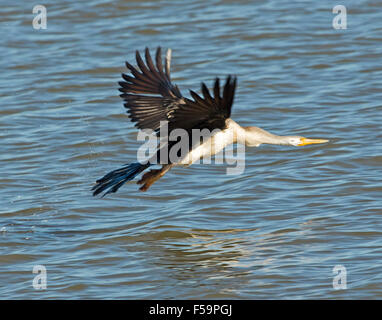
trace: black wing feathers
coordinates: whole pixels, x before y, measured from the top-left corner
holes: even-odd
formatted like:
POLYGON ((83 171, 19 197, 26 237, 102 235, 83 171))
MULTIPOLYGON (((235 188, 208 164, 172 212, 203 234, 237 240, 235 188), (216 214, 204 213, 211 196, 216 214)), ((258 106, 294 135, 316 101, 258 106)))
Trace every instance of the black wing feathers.
POLYGON ((132 121, 136 122, 136 126, 140 129, 149 129, 158 130, 160 126, 160 121, 166 121, 168 117, 167 114, 181 103, 182 96, 177 86, 172 84, 170 80, 170 72, 168 68, 164 71, 161 55, 161 48, 157 49, 155 61, 156 65, 154 63, 147 48, 145 49, 145 63, 137 50, 136 52, 136 59, 138 68, 136 68, 126 61, 126 66, 130 71, 132 75, 122 74, 123 80, 119 82, 120 87, 119 91, 123 92, 120 96, 125 100, 125 106, 132 121))
POLYGON ((170 59, 169 54, 165 60, 165 66, 162 62, 160 46, 156 51, 155 60, 155 64, 148 49, 145 49, 145 62, 137 50, 136 55, 137 68, 133 67, 130 63, 126 62, 126 67, 130 70, 131 75, 122 74, 123 80, 119 82, 120 86, 121 96, 125 101, 125 106, 129 114, 132 121, 136 122, 136 126, 141 129, 149 128, 158 131, 160 127, 160 121, 169 121, 169 130, 180 128, 187 130, 196 129, 202 129, 206 128, 212 130, 218 128, 224 130, 226 119, 230 117, 236 85, 236 79, 228 75, 221 96, 220 80, 216 78, 213 89, 213 97, 204 83, 201 84, 202 97, 193 91, 189 91, 192 99, 183 98, 177 86, 172 84, 170 78, 170 59))
POLYGON ((215 81, 213 90, 214 94, 213 98, 203 82, 201 86, 203 97, 200 96, 193 91, 189 91, 193 100, 185 99, 185 104, 180 106, 178 110, 174 113, 174 117, 169 124, 169 129, 182 128, 186 130, 195 129, 202 129, 206 128, 211 131, 215 129, 220 129, 222 130, 226 128, 226 120, 230 117, 236 85, 236 79, 228 75, 223 92, 223 96, 220 95, 220 82, 217 77, 215 81))
POLYGON ((123 93, 127 92, 136 93, 152 94, 153 95, 158 94, 167 97, 182 98, 181 94, 177 86, 172 85, 168 74, 163 72, 163 66, 161 62, 161 50, 159 47, 156 54, 156 61, 157 65, 155 66, 153 62, 148 49, 146 47, 145 54, 146 65, 143 61, 138 51, 136 51, 136 59, 140 72, 127 61, 126 66, 131 72, 134 77, 122 74, 122 76, 126 82, 119 82, 122 88, 118 89, 123 93))

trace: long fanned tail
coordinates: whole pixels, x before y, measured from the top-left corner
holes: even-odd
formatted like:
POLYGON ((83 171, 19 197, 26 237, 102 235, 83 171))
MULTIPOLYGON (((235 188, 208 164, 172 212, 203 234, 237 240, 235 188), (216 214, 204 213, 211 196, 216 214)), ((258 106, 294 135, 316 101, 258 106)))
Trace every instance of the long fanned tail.
POLYGON ((117 191, 124 183, 133 179, 140 173, 150 166, 150 164, 133 163, 118 169, 110 172, 100 179, 96 181, 96 185, 92 188, 94 197, 105 190, 108 190, 102 195, 104 196, 109 193, 113 193, 117 191))

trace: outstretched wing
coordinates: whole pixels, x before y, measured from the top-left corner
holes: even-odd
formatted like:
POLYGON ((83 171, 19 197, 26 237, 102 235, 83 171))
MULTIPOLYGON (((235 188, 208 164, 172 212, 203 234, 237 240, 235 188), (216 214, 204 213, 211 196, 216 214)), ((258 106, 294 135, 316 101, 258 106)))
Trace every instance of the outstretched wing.
POLYGON ((158 47, 155 58, 155 65, 150 55, 148 48, 145 49, 145 63, 137 50, 136 53, 136 59, 139 70, 126 61, 127 68, 131 71, 131 75, 122 74, 124 81, 119 82, 120 86, 121 96, 125 101, 125 106, 131 119, 139 129, 145 129, 149 128, 158 131, 160 128, 160 121, 168 121, 168 125, 169 131, 180 128, 188 131, 192 129, 203 129, 207 128, 211 131, 215 129, 219 129, 223 130, 226 126, 226 119, 230 117, 236 85, 236 77, 227 76, 223 91, 221 96, 220 80, 216 78, 213 90, 213 95, 211 95, 205 84, 201 84, 202 97, 193 91, 190 91, 192 99, 183 98, 177 86, 171 83, 170 74, 170 58, 171 51, 169 51, 165 59, 165 67, 162 63, 161 52, 161 48, 158 47))
POLYGON ((120 86, 119 91, 122 92, 121 97, 126 101, 124 105, 131 119, 139 129, 148 129, 159 130, 160 122, 168 120, 168 116, 181 104, 184 103, 180 91, 177 86, 171 83, 170 74, 170 60, 171 51, 168 51, 165 61, 165 67, 162 63, 161 48, 158 47, 155 58, 155 65, 150 55, 148 48, 145 49, 145 55, 146 65, 137 50, 136 52, 136 59, 139 71, 134 67, 130 63, 126 62, 127 68, 131 71, 131 75, 122 74, 124 81, 119 82, 120 86))
POLYGON ((189 90, 193 100, 184 98, 185 103, 178 106, 177 110, 174 111, 171 119, 169 119, 169 131, 177 128, 181 128, 186 130, 197 129, 208 129, 211 131, 218 129, 222 130, 226 128, 226 121, 230 116, 233 103, 237 79, 234 77, 228 76, 225 83, 222 95, 221 96, 220 82, 219 78, 216 78, 212 96, 204 83, 201 84, 202 97, 193 91, 189 90))

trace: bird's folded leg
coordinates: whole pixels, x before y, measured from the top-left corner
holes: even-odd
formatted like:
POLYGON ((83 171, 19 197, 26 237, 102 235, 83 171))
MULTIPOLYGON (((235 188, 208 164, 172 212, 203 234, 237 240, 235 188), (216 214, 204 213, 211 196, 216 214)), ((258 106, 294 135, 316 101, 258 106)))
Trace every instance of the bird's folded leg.
POLYGON ((151 169, 150 171, 145 173, 142 177, 137 183, 138 184, 143 184, 143 186, 139 189, 142 191, 147 191, 151 185, 162 177, 172 166, 173 165, 165 165, 160 169, 151 169))
POLYGON ((149 179, 155 177, 153 176, 158 175, 161 170, 162 169, 151 169, 143 175, 141 179, 138 182, 137 180, 137 184, 142 184, 146 183, 149 179))

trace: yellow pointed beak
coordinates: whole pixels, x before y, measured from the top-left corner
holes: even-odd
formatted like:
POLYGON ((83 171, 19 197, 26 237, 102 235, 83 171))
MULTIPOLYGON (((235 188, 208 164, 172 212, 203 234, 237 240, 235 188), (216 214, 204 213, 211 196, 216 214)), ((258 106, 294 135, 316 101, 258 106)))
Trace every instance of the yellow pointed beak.
POLYGON ((330 140, 320 139, 313 139, 305 138, 301 138, 301 143, 297 145, 299 146, 303 146, 311 144, 316 144, 325 143, 329 141, 330 140))

